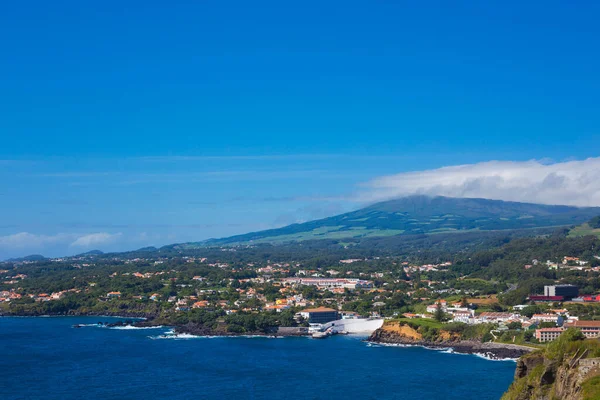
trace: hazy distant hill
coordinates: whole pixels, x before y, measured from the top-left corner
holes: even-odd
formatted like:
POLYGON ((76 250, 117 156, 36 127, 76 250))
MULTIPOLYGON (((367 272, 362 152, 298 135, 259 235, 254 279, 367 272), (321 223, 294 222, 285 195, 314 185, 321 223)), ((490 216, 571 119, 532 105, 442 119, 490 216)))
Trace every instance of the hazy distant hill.
POLYGON ((432 234, 458 232, 527 229, 544 227, 578 225, 600 214, 600 207, 581 208, 568 206, 555 206, 481 199, 415 196, 378 203, 356 211, 327 218, 279 228, 218 239, 212 239, 204 242, 176 245, 180 248, 214 245, 253 243, 277 243, 318 239, 335 239, 377 237, 399 235, 432 234))
POLYGON ((42 261, 46 259, 47 258, 42 255, 36 254, 32 255, 29 255, 24 257, 16 258, 12 258, 5 261, 19 262, 28 261, 32 262, 37 261, 42 261))

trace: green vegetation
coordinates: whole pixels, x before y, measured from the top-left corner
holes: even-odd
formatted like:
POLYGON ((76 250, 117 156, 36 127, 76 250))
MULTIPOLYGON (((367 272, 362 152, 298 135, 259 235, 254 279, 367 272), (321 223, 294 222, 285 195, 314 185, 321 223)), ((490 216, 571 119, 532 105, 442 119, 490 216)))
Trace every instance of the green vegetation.
MULTIPOLYGON (((560 335, 558 339, 548 344, 545 349, 531 353, 521 358, 519 362, 522 365, 527 365, 526 375, 516 379, 501 399, 506 400, 520 400, 549 398, 556 399, 574 395, 570 393, 564 393, 577 386, 572 382, 564 382, 578 378, 568 372, 577 366, 576 361, 580 358, 593 358, 600 357, 600 341, 587 339, 578 329, 570 328, 560 335), (563 391, 559 396, 557 392, 556 380, 561 380, 559 389, 563 391), (559 370, 564 371, 559 374, 559 370)), ((600 377, 592 376, 586 380, 582 386, 582 399, 590 400, 600 398, 596 396, 600 393, 600 377)))
POLYGON ((502 400, 526 400, 536 398, 535 396, 543 396, 543 390, 538 386, 546 367, 542 364, 536 366, 528 373, 526 377, 516 380, 510 387, 507 392, 503 395, 502 400))
MULTIPOLYGON (((69 258, 49 260, 38 256, 1 263, 0 296, 15 296, 0 302, 0 314, 11 315, 75 314, 145 316, 166 325, 193 326, 200 332, 225 333, 268 333, 276 326, 294 326, 305 322, 293 316, 305 307, 324 306, 368 316, 397 317, 405 313, 425 313, 427 305, 443 299, 449 304, 457 302, 476 311, 509 311, 511 305, 524 304, 529 294, 542 292, 544 285, 558 282, 576 284, 583 293, 600 293, 600 278, 592 268, 600 264, 597 258, 600 240, 593 236, 567 237, 568 229, 556 230, 422 234, 339 240, 321 239, 274 245, 266 243, 240 246, 191 247, 175 245, 116 254, 91 253, 69 258), (283 278, 305 276, 371 280, 374 289, 318 289, 314 286, 286 284, 283 278), (560 261, 568 254, 588 263, 584 269, 548 269, 544 260, 560 261), (109 296, 108 292, 119 292, 117 296, 109 296)), ((461 338, 512 343, 532 343, 532 333, 513 324, 504 331, 492 331, 492 325, 467 326, 459 323, 444 324, 449 317, 444 310, 439 310, 429 319, 399 319, 433 341, 449 332, 461 338)), ((563 306, 582 318, 600 319, 600 307, 583 304, 530 305, 522 311, 526 316, 563 306)), ((417 224, 419 215, 429 216, 434 211, 415 205, 412 212, 392 213, 417 224)), ((314 228, 313 235, 335 234, 346 229, 344 223, 338 223, 314 228)), ((445 212, 433 203, 437 222, 461 219, 459 211, 445 212)), ((383 203, 367 212, 358 223, 364 224, 393 205, 383 203)), ((518 210, 513 218, 536 213, 531 211, 518 210)), ((365 230, 355 226, 347 231, 364 234, 365 230)), ((486 219, 478 215, 477 222, 486 219)))
POLYGON ((583 224, 573 228, 569 233, 569 237, 578 237, 591 235, 593 236, 600 237, 600 228, 596 227, 592 227, 589 223, 585 223, 583 224))
POLYGON ((443 233, 527 229, 545 227, 567 226, 581 223, 600 213, 599 208, 580 208, 564 206, 552 206, 479 199, 463 199, 439 197, 411 196, 405 198, 383 202, 352 212, 315 221, 291 225, 281 228, 252 233, 199 243, 185 244, 187 248, 199 247, 210 245, 261 243, 279 243, 317 239, 332 239, 424 234, 430 233, 437 234, 443 233))
POLYGON ((418 328, 423 327, 434 329, 439 329, 446 325, 442 323, 431 319, 417 318, 412 319, 406 318, 398 318, 393 321, 397 321, 404 325, 410 326, 412 328, 418 330, 418 328))
POLYGON ((595 400, 600 399, 600 376, 596 376, 591 378, 584 381, 581 386, 582 392, 582 400, 595 400))

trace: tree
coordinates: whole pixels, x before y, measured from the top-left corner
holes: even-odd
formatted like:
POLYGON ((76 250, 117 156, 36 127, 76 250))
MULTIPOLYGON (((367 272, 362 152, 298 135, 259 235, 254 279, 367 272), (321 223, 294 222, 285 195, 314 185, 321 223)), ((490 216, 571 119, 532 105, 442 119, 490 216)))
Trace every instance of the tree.
POLYGON ((469 305, 468 301, 466 297, 463 297, 461 300, 461 307, 468 307, 469 305))
POLYGON ((521 323, 517 321, 510 322, 507 326, 509 330, 518 330, 522 328, 522 324, 521 323))
POLYGON ((440 303, 438 301, 434 316, 434 318, 436 321, 441 322, 445 321, 446 317, 442 307, 440 303))

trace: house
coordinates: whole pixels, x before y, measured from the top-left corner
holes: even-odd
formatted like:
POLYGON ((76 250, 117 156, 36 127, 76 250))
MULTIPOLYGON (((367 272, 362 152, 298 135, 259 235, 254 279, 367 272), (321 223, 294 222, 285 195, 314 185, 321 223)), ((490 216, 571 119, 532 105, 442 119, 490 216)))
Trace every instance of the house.
POLYGON ((583 301, 586 302, 600 302, 600 295, 583 295, 583 301))
POLYGON ((535 337, 538 341, 543 342, 553 341, 553 340, 557 339, 564 330, 563 328, 542 328, 540 329, 536 329, 535 333, 535 337))
POLYGON ((506 322, 515 319, 519 317, 514 314, 502 312, 483 312, 478 316, 476 318, 477 321, 483 323, 493 323, 506 322))
POLYGON ((555 314, 534 314, 531 318, 532 321, 537 322, 547 322, 551 323, 558 324, 559 320, 563 320, 562 319, 559 315, 555 314))
POLYGON ((600 337, 600 321, 589 321, 573 320, 575 321, 570 321, 565 324, 565 328, 575 328, 580 329, 583 334, 588 338, 596 338, 600 337))
POLYGON ((447 306, 447 302, 444 300, 440 300, 434 304, 430 305, 427 306, 426 311, 429 313, 434 313, 437 311, 438 307, 438 305, 443 309, 441 310, 445 311, 447 306))
POLYGON ((51 299, 54 300, 59 300, 65 297, 65 292, 53 292, 50 296, 51 299))
POLYGON ((468 311, 455 311, 453 314, 453 321, 455 322, 470 323, 472 320, 472 312, 468 311))
POLYGON ((338 314, 337 310, 331 308, 321 307, 316 308, 306 309, 298 313, 310 323, 322 324, 327 322, 334 321, 338 319, 338 314))
POLYGON ((280 281, 283 285, 289 285, 317 286, 317 288, 322 289, 346 288, 351 290, 354 289, 369 289, 374 287, 373 282, 371 281, 357 279, 339 278, 305 278, 294 277, 290 278, 284 278, 280 281))
POLYGON ((120 298, 122 294, 121 293, 121 292, 116 291, 118 292, 108 292, 107 294, 107 298, 112 299, 116 298, 120 298))
POLYGON ((283 310, 291 308, 290 307, 290 306, 286 304, 285 305, 281 304, 280 305, 276 305, 270 304, 272 305, 267 305, 265 306, 265 310, 270 311, 282 312, 283 310))

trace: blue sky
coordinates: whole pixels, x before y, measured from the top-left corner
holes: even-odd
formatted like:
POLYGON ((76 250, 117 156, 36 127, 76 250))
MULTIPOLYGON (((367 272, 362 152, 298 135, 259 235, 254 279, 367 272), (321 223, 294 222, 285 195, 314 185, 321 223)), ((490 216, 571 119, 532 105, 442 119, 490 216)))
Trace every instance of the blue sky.
POLYGON ((1 53, 0 80, 0 259, 37 252, 49 255, 70 254, 95 248, 119 250, 242 233, 348 211, 367 202, 426 189, 407 185, 406 174, 465 164, 474 166, 457 174, 488 182, 475 192, 465 191, 463 181, 441 191, 433 184, 425 185, 428 192, 503 198, 523 184, 522 176, 533 177, 527 185, 541 189, 516 200, 593 205, 597 200, 596 163, 562 163, 599 156, 600 140, 600 55, 597 51, 599 3, 533 2, 327 2, 134 2, 26 1, 5 3, 0 14, 1 53), (585 193, 574 201, 553 196, 548 187, 585 193), (500 186, 494 180, 506 169, 500 186), (527 160, 540 160, 533 167, 527 160))

